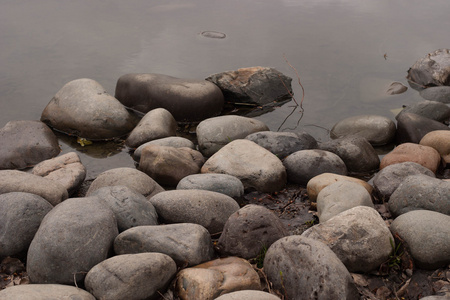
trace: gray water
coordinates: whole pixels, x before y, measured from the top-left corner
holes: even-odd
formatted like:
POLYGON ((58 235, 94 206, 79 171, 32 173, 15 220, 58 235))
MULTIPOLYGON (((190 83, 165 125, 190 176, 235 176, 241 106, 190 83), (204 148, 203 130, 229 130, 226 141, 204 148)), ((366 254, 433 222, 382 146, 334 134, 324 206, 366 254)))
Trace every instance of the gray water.
MULTIPOLYGON (((117 79, 123 74, 136 72, 165 74, 177 77, 202 79, 213 73, 253 66, 273 67, 294 79, 292 84, 297 102, 301 100, 301 90, 294 71, 283 57, 297 70, 305 90, 304 114, 298 126, 299 112, 295 111, 279 130, 287 131, 300 130, 307 131, 321 141, 328 139, 328 129, 345 117, 361 114, 377 114, 393 118, 401 106, 419 101, 418 93, 410 88, 406 93, 394 96, 386 96, 384 91, 389 82, 398 81, 407 85, 405 77, 408 69, 419 58, 439 48, 449 48, 450 4, 448 0, 229 0, 130 0, 126 1, 62 0, 0 0, 0 128, 11 120, 39 120, 42 111, 53 96, 66 83, 77 78, 90 78, 99 82, 113 96, 117 79), (200 33, 209 30, 226 33, 224 40, 204 37, 200 33)), ((103 144, 98 148, 81 147, 71 138, 61 138, 62 152, 77 151, 88 169, 88 178, 93 178, 103 171, 115 167, 134 166, 132 159, 124 149, 115 144, 103 144)), ((273 130, 277 130, 293 108, 291 102, 257 118, 263 121, 273 130)))

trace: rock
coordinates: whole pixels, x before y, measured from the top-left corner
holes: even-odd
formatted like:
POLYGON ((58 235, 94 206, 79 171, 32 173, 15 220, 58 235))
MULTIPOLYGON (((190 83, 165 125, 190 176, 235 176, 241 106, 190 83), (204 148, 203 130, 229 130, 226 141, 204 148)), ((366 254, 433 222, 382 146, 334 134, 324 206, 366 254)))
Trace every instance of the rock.
POLYGON ((367 190, 357 183, 343 180, 332 184, 322 189, 318 195, 317 200, 317 211, 320 223, 324 222, 339 214, 340 213, 357 206, 366 206, 374 208, 371 196, 367 191, 367 190))
POLYGON ((262 105, 277 101, 285 100, 292 97, 291 78, 272 68, 262 67, 255 67, 243 68, 233 71, 224 72, 211 75, 206 80, 210 81, 217 85, 222 91, 226 101, 233 102, 245 102, 254 103, 262 105))
POLYGON ((428 133, 432 131, 439 130, 450 130, 448 126, 440 122, 427 118, 421 116, 416 114, 406 112, 402 112, 396 116, 397 122, 396 144, 409 143, 419 143, 422 138, 428 133))
POLYGON ((381 264, 387 261, 392 251, 391 242, 394 240, 388 227, 380 215, 375 209, 365 206, 358 206, 347 210, 324 222, 316 225, 303 232, 302 236, 315 239, 327 244, 344 264, 350 272, 369 272, 379 268, 381 264))
POLYGON ((46 160, 36 165, 32 170, 32 174, 40 176, 45 178, 50 179, 59 183, 65 187, 70 195, 74 193, 81 185, 84 181, 86 177, 86 169, 83 164, 82 164, 78 155, 76 152, 70 152, 63 155, 56 157, 52 159, 46 160))
POLYGON ((50 203, 41 197, 33 194, 20 192, 13 192, 0 195, 0 257, 15 256, 20 256, 25 254, 43 218, 53 207, 50 203))
POLYGON ((221 149, 207 160, 201 169, 201 173, 219 173, 228 174, 236 177, 241 180, 247 190, 252 188, 262 192, 273 192, 278 191, 284 188, 286 183, 286 170, 282 163, 274 154, 260 146, 248 140, 243 139, 231 142, 221 149))
POLYGON ((153 145, 168 146, 177 148, 186 147, 193 149, 195 149, 195 146, 193 142, 186 138, 174 136, 170 136, 172 137, 169 137, 153 140, 145 143, 139 146, 133 153, 133 159, 138 162, 139 162, 141 155, 142 149, 147 146, 149 145, 153 145))
POLYGON ((330 133, 330 137, 333 139, 339 138, 351 135, 357 135, 364 138, 373 145, 384 145, 393 142, 395 136, 396 128, 395 123, 390 119, 383 116, 373 115, 358 115, 341 120, 334 125, 330 133))
POLYGON ((188 148, 178 148, 155 145, 149 145, 142 150, 139 166, 139 170, 140 170, 147 174, 160 184, 166 186, 176 186, 180 180, 187 176, 199 173, 201 167, 205 161, 203 155, 198 151, 188 148))
POLYGON ((146 113, 155 108, 163 108, 169 111, 178 122, 191 122, 200 121, 217 115, 221 112, 224 102, 223 94, 219 88, 214 84, 205 80, 182 79, 160 74, 126 74, 119 78, 116 85, 115 97, 127 107, 141 112, 146 113))
POLYGON ((406 86, 399 82, 393 82, 389 87, 386 92, 389 95, 393 95, 405 93, 408 88, 406 86))
POLYGON ((445 163, 448 164, 450 163, 450 131, 446 130, 439 130, 433 131, 428 133, 421 139, 419 144, 424 146, 428 146, 433 148, 438 151, 445 163))
POLYGON ((190 189, 194 189, 207 190, 224 194, 231 197, 236 200, 241 198, 244 194, 244 186, 240 180, 236 177, 228 174, 222 174, 207 173, 203 174, 196 174, 187 176, 182 179, 178 184, 176 188, 177 190, 190 189))
POLYGON ((163 192, 153 196, 150 200, 156 209, 162 223, 170 224, 175 223, 193 223, 201 225, 207 229, 212 234, 216 234, 222 232, 224 226, 229 216, 239 209, 238 203, 232 198, 220 193, 202 190, 174 190, 163 192))
POLYGON ((221 295, 240 290, 260 290, 261 288, 259 276, 250 264, 244 259, 236 257, 228 257, 207 262, 192 268, 183 269, 178 273, 176 278, 175 289, 179 297, 183 300, 195 300, 199 299, 206 300, 212 300, 221 295))
POLYGON ((49 159, 59 154, 60 150, 57 138, 53 132, 43 123, 39 121, 9 121, 4 127, 0 129, 0 144, 2 145, 0 149, 0 169, 23 169, 34 165, 44 160, 49 159))
POLYGON ((151 226, 141 226, 132 228, 123 232, 117 236, 114 242, 114 251, 118 254, 126 254, 150 252, 164 253, 172 258, 179 267, 193 266, 213 259, 214 252, 210 235, 208 231, 201 225, 189 223, 183 223, 179 224, 175 224, 151 226))
POLYGON ((126 186, 132 189, 145 196, 147 199, 160 192, 165 190, 155 181, 149 176, 143 172, 132 168, 114 168, 101 173, 97 177, 92 183, 87 191, 86 196, 88 196, 96 190, 102 187, 109 186, 121 185, 126 186))
POLYGON ((91 294, 84 290, 76 287, 66 285, 56 284, 23 284, 9 287, 0 291, 0 300, 21 300, 26 299, 39 300, 58 299, 91 300, 95 300, 95 297, 91 294))
POLYGON ((435 174, 440 163, 441 158, 438 152, 434 148, 427 146, 420 145, 412 143, 405 143, 400 145, 399 145, 390 152, 383 157, 380 163, 380 170, 390 165, 405 162, 415 162, 429 169, 435 174))
POLYGON ((199 149, 207 158, 229 143, 237 139, 242 139, 249 135, 249 134, 261 131, 268 131, 269 129, 264 123, 258 120, 241 116, 233 115, 227 115, 208 119, 199 123, 196 130, 199 149))
POLYGON ((273 283, 273 288, 284 292, 286 299, 359 299, 359 294, 350 273, 332 250, 322 242, 302 236, 295 235, 281 238, 269 248, 265 256, 264 263, 264 267, 268 280, 273 283))
POLYGON ((317 196, 321 190, 327 186, 339 181, 349 181, 357 183, 363 187, 367 190, 369 194, 372 194, 373 187, 365 181, 357 178, 329 173, 325 173, 318 175, 309 180, 307 186, 307 190, 308 196, 311 202, 316 202, 317 196))
POLYGON ((449 241, 450 231, 450 216, 437 212, 425 210, 414 210, 401 215, 393 221, 390 228, 395 237, 397 233, 404 242, 415 262, 417 267, 430 270, 446 266, 450 263, 450 245, 449 241))
POLYGON ((71 135, 93 140, 104 140, 122 136, 128 133, 134 128, 137 123, 136 117, 129 112, 119 101, 107 93, 99 83, 91 79, 84 78, 71 81, 63 86, 50 101, 42 113, 41 117, 41 121, 53 128, 71 135))
POLYGON ((68 198, 68 193, 64 186, 55 181, 21 171, 13 170, 0 170, 0 194, 15 192, 25 192, 35 194, 40 196, 54 206, 68 198))
MULTIPOLYGON (((441 123, 448 121, 450 118, 450 107, 443 103, 434 101, 423 101, 407 106, 400 113, 411 113, 440 122, 441 123)), ((449 102, 450 104, 450 99, 449 102)))
POLYGON ((418 85, 428 87, 444 85, 450 85, 450 53, 449 49, 439 49, 416 61, 416 63, 408 70, 408 74, 407 79, 418 85))
POLYGON ((297 151, 318 148, 317 142, 312 136, 305 132, 301 133, 285 132, 281 132, 263 131, 261 132, 253 133, 244 138, 252 141, 266 149, 275 154, 278 158, 283 159, 287 156, 297 151))
POLYGON ((345 137, 325 142, 320 144, 320 149, 331 152, 339 156, 344 162, 349 173, 358 174, 363 174, 372 173, 379 168, 380 161, 377 153, 370 143, 364 138, 357 136, 345 136, 345 137))
POLYGON ((421 91, 420 92, 420 96, 425 99, 428 100, 436 101, 444 103, 450 103, 450 86, 435 86, 433 87, 429 87, 421 91))
POLYGON ((113 211, 116 219, 119 232, 121 232, 136 226, 153 225, 158 225, 158 217, 155 209, 151 203, 141 194, 125 186, 107 186, 98 189, 91 193, 90 195, 100 199, 113 211))
POLYGON ((280 298, 272 294, 266 292, 253 290, 240 290, 242 291, 238 291, 230 293, 224 294, 215 299, 216 300, 257 300, 255 299, 262 300, 279 300, 280 298))
POLYGON ((138 254, 132 254, 115 256, 101 262, 93 267, 86 276, 85 281, 85 285, 87 290, 98 299, 118 300, 127 299, 149 299, 159 296, 158 291, 164 291, 177 271, 175 263, 169 256, 159 253, 142 253, 138 254))
POLYGON ((408 176, 405 180, 402 181, 402 182, 394 192, 389 201, 389 210, 393 216, 397 216, 413 210, 427 210, 439 212, 445 214, 450 215, 450 182, 435 178, 422 174, 408 176))
POLYGON ((27 258, 27 273, 32 283, 56 283, 72 285, 83 280, 86 273, 94 266, 107 258, 115 237, 118 235, 117 225, 112 211, 95 197, 88 198, 71 198, 54 207, 44 218, 29 248, 27 258))
POLYGON ((157 108, 148 112, 140 121, 137 125, 131 132, 125 142, 126 145, 131 148, 136 148, 145 143, 154 140, 174 136, 176 135, 176 131, 178 126, 176 121, 172 115, 168 110, 161 108, 157 108))
POLYGON ((266 208, 261 206, 250 204, 242 208, 230 216, 226 223, 217 245, 222 256, 237 256, 246 259, 256 258, 260 253, 268 248, 277 240, 288 235, 288 231, 280 220, 273 212, 266 208))
POLYGON ((393 193, 405 178, 411 175, 422 174, 435 178, 435 174, 429 169, 417 163, 413 162, 403 162, 401 163, 396 163, 388 166, 379 171, 373 178, 373 184, 376 192, 379 198, 383 199, 383 202, 387 202, 393 193))
POLYGON ((283 164, 286 168, 288 180, 290 182, 306 186, 310 179, 322 173, 333 173, 341 175, 347 175, 347 169, 343 160, 337 155, 328 151, 320 150, 314 149, 316 150, 303 150, 295 152, 284 159, 283 164))

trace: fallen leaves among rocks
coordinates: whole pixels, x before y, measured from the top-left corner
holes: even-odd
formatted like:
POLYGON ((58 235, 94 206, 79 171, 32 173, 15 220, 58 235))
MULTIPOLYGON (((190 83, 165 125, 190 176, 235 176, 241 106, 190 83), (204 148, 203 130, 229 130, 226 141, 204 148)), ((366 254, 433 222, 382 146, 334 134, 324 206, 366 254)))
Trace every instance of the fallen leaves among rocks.
POLYGON ((28 277, 25 271, 25 266, 18 258, 5 257, 0 264, 0 290, 14 285, 26 284, 30 283, 28 277))

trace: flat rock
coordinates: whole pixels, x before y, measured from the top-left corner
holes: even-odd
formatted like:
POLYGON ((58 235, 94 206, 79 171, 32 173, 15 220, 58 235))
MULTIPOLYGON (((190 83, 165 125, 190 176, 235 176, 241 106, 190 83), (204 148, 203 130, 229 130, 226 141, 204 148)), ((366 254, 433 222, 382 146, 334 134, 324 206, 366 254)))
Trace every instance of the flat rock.
POLYGON ((397 216, 413 210, 427 210, 439 212, 450 216, 450 182, 428 176, 424 174, 419 174, 406 177, 390 197, 389 204, 389 210, 393 216, 397 216))
POLYGON ((229 257, 218 259, 201 264, 194 267, 181 270, 176 277, 175 289, 181 300, 195 300, 199 299, 210 300, 216 299, 219 296, 232 292, 242 290, 260 290, 261 286, 259 276, 247 260, 236 257, 229 257))
POLYGON ((103 140, 123 136, 131 131, 137 124, 137 118, 132 114, 115 98, 107 93, 103 87, 97 82, 91 79, 83 78, 71 81, 63 86, 55 95, 48 104, 42 113, 41 117, 41 121, 53 128, 71 135, 93 140, 103 140))
POLYGON ((0 143, 2 146, 0 149, 0 169, 23 169, 34 165, 44 160, 54 157, 60 153, 60 150, 57 138, 50 128, 40 121, 9 121, 4 127, 0 129, 0 143))
POLYGON ((446 130, 436 130, 438 131, 433 131, 426 134, 420 141, 420 145, 428 146, 433 148, 438 151, 445 163, 448 164, 450 163, 450 131, 446 130))
POLYGON ((322 242, 302 236, 294 235, 278 239, 268 250, 265 256, 264 263, 264 269, 268 279, 273 284, 273 288, 284 292, 287 299, 359 299, 359 294, 352 278, 345 266, 331 249, 322 242))
POLYGON ((193 142, 186 138, 174 136, 170 136, 170 137, 163 138, 150 141, 143 144, 136 148, 136 149, 133 153, 133 159, 138 162, 139 162, 143 148, 149 145, 153 145, 168 146, 177 148, 186 147, 193 149, 195 149, 195 146, 193 142))
POLYGON ((449 241, 450 231, 450 216, 437 212, 425 210, 414 210, 401 215, 393 221, 390 228, 393 234, 398 234, 405 243, 417 266, 423 269, 434 269, 446 266, 450 263, 450 245, 449 241))
POLYGON ((158 193, 165 190, 155 181, 149 176, 143 172, 132 168, 128 168, 119 168, 111 169, 101 173, 97 177, 92 183, 87 191, 86 196, 88 196, 96 190, 102 187, 119 185, 126 186, 149 198, 158 193))
POLYGON ((143 113, 146 113, 156 108, 163 108, 169 111, 178 122, 191 122, 200 121, 217 115, 221 112, 224 102, 224 97, 219 87, 212 83, 206 80, 182 79, 160 74, 126 74, 119 78, 116 85, 115 96, 125 106, 143 113))
MULTIPOLYGON (((411 113, 419 115, 423 117, 431 119, 442 123, 450 120, 450 107, 445 104, 441 102, 433 101, 423 101, 407 106, 400 112, 402 113, 411 113)), ((450 93, 449 96, 450 98, 450 93)), ((450 99, 449 102, 450 104, 450 99)))
POLYGON ((396 163, 385 167, 376 174, 373 179, 373 185, 378 196, 378 197, 387 202, 393 193, 403 181, 407 177, 411 175, 422 174, 426 175, 433 178, 435 177, 435 174, 429 169, 417 163, 413 162, 402 162, 400 163, 396 163))
POLYGON ((256 300, 254 299, 263 300, 279 300, 280 298, 272 294, 266 292, 253 290, 240 290, 242 291, 238 291, 225 294, 215 299, 216 300, 256 300))
POLYGON ((283 159, 287 156, 295 152, 302 150, 313 149, 318 148, 317 142, 312 136, 305 132, 301 133, 285 132, 281 132, 263 131, 261 132, 253 133, 244 138, 252 141, 266 149, 275 154, 278 158, 283 159))
POLYGON ((233 198, 234 199, 240 199, 244 194, 244 186, 242 182, 236 177, 231 175, 225 174, 206 173, 202 174, 196 174, 187 176, 182 179, 178 184, 176 188, 177 190, 190 189, 194 189, 207 190, 224 194, 233 198))
POLYGON ((260 252, 268 248, 277 240, 288 235, 288 231, 278 217, 271 211, 264 207, 250 204, 245 206, 230 216, 225 225, 217 245, 219 252, 223 256, 237 256, 247 259, 256 258, 260 252))
POLYGON ((181 223, 179 224, 174 224, 151 226, 141 226, 132 228, 123 232, 117 236, 114 242, 114 250, 116 254, 126 254, 150 252, 164 253, 172 258, 179 267, 193 266, 213 259, 214 253, 210 233, 201 225, 190 223, 181 223))
POLYGON ((439 49, 435 51, 428 54, 424 57, 417 60, 413 66, 408 70, 408 74, 407 79, 418 85, 428 87, 446 85, 450 85, 450 49, 439 49))
POLYGON ((85 285, 87 290, 98 299, 118 300, 127 299, 149 299, 159 296, 158 291, 164 292, 170 281, 176 273, 177 269, 175 263, 169 256, 159 253, 142 253, 138 254, 128 254, 115 256, 105 260, 94 266, 87 274, 85 280, 85 285))
POLYGON ((413 143, 405 143, 400 145, 399 145, 390 152, 383 157, 380 163, 380 170, 390 165, 403 162, 415 162, 429 169, 435 174, 440 163, 441 158, 438 152, 434 148, 427 146, 420 145, 413 143))
POLYGON ((141 156, 138 168, 151 177, 162 186, 177 186, 180 180, 187 176, 199 173, 202 166, 205 161, 204 157, 200 152, 190 148, 177 148, 165 146, 153 145, 149 145, 142 150, 141 156))
POLYGON ((388 260, 392 250, 391 241, 394 241, 391 232, 380 215, 375 209, 365 206, 358 206, 347 210, 324 222, 316 225, 303 232, 302 236, 312 238, 323 242, 328 245, 344 264, 350 272, 369 272, 379 268, 381 264, 388 260))
POLYGON ((52 180, 18 170, 0 170, 0 194, 12 192, 25 192, 35 194, 40 196, 54 206, 68 198, 68 193, 65 187, 59 183, 52 180))
POLYGON ((252 118, 234 115, 227 115, 206 119, 198 124, 196 131, 199 149, 207 158, 229 143, 237 139, 242 139, 249 135, 249 134, 261 131, 267 131, 270 129, 262 122, 252 118))
POLYGON ((367 191, 367 190, 357 183, 343 180, 345 181, 339 181, 328 186, 322 189, 318 195, 317 200, 317 212, 320 223, 324 222, 339 214, 340 213, 357 206, 366 206, 374 208, 371 196, 367 191))
POLYGON ((420 96, 425 99, 427 100, 436 101, 444 103, 450 103, 450 86, 432 86, 434 87, 429 87, 421 91, 420 92, 420 96))
POLYGON ((306 186, 310 179, 322 173, 333 173, 341 175, 347 175, 347 168, 343 160, 337 155, 331 152, 317 149, 312 150, 303 150, 295 152, 284 159, 283 164, 286 168, 288 181, 294 183, 306 186))
POLYGON ((351 135, 357 135, 364 138, 373 145, 384 145, 393 142, 395 136, 396 128, 395 123, 387 117, 375 115, 359 115, 344 119, 336 123, 331 130, 330 137, 333 139, 339 138, 351 135))
POLYGON ((422 138, 428 133, 432 131, 439 130, 450 130, 448 126, 442 123, 419 115, 407 112, 401 112, 396 116, 397 122, 396 144, 409 143, 419 143, 422 138))
POLYGON ((221 89, 226 100, 232 102, 245 102, 254 103, 262 105, 276 101, 280 101, 292 97, 291 78, 272 68, 256 66, 258 67, 241 68, 237 70, 224 72, 209 76, 206 80, 213 82, 221 89))
POLYGON ((159 193, 150 199, 155 208, 162 223, 170 224, 175 223, 192 223, 201 225, 207 229, 211 234, 216 234, 222 232, 224 226, 230 215, 239 209, 238 203, 232 198, 223 194, 204 190, 173 190, 159 193))
POLYGON ((77 153, 75 152, 70 152, 65 154, 42 162, 36 165, 32 170, 32 174, 56 181, 65 187, 70 195, 74 193, 81 185, 84 181, 86 177, 86 169, 82 163, 77 153))
POLYGON ((0 290, 0 300, 22 300, 27 299, 38 300, 61 299, 93 300, 97 300, 94 296, 83 289, 72 286, 57 284, 27 284, 23 285, 17 285, 0 290))
POLYGON ((239 140, 235 140, 221 149, 207 160, 201 169, 201 173, 219 173, 228 174, 236 177, 241 180, 246 189, 252 188, 262 192, 273 192, 278 191, 284 188, 286 183, 286 170, 282 163, 274 154, 253 142, 243 139, 239 140))
POLYGON ((85 274, 94 266, 107 258, 115 237, 119 234, 113 211, 95 197, 86 198, 71 198, 54 207, 44 218, 29 248, 27 258, 27 273, 32 283, 56 283, 73 285, 84 280, 85 274))
POLYGON ((131 132, 125 141, 126 145, 131 148, 136 148, 145 143, 154 140, 174 136, 176 135, 176 131, 178 126, 176 121, 172 115, 168 110, 161 108, 157 108, 146 113, 136 126, 131 132))
POLYGON ((53 207, 50 203, 38 195, 20 192, 13 192, 0 195, 0 219, 2 224, 0 226, 0 257, 15 256, 26 254, 28 248, 44 217, 53 207))

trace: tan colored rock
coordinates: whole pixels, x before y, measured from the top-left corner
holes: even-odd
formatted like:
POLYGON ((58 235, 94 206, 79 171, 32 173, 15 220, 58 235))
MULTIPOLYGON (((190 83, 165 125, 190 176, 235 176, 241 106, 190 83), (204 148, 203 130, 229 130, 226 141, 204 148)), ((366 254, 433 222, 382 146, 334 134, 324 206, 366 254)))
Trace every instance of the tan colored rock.
POLYGON ((241 258, 235 257, 228 257, 226 258, 213 260, 196 266, 196 267, 184 269, 177 275, 175 288, 182 300, 212 300, 224 294, 236 291, 245 290, 260 290, 261 288, 259 276, 252 267, 249 262, 241 258))
POLYGON ((374 188, 372 186, 363 180, 356 178, 348 176, 341 175, 330 173, 324 173, 314 177, 308 182, 307 187, 307 191, 309 198, 312 202, 315 202, 320 191, 324 188, 338 181, 346 180, 357 183, 364 187, 371 195, 374 188))
POLYGON ((421 140, 419 145, 429 146, 437 150, 442 157, 445 163, 450 163, 450 131, 446 130, 438 130, 427 133, 421 140))
POLYGON ((415 162, 431 170, 435 174, 440 163, 441 158, 439 152, 432 147, 411 143, 405 143, 399 145, 395 148, 389 153, 382 158, 380 165, 380 170, 387 166, 398 163, 405 162, 415 162))

